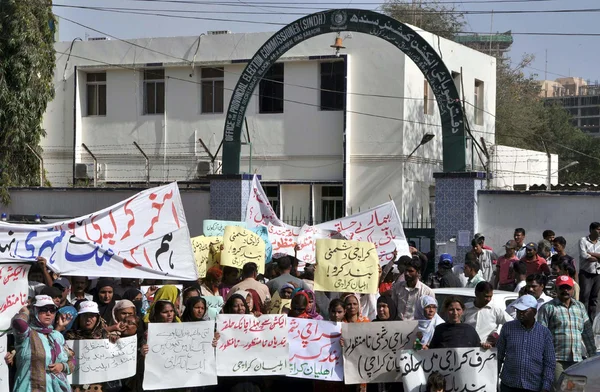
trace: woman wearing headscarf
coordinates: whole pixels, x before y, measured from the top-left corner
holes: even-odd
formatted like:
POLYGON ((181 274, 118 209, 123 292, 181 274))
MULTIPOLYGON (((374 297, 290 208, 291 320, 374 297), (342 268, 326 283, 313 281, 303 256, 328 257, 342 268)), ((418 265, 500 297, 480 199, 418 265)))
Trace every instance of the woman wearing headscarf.
MULTIPOLYGON (((71 388, 67 381, 67 375, 71 374, 74 368, 74 364, 64 338, 61 333, 53 329, 53 323, 57 313, 57 307, 49 296, 37 295, 32 308, 32 315, 27 307, 22 308, 17 315, 13 318, 11 323, 16 340, 16 356, 17 370, 13 392, 32 392, 36 391, 55 392, 70 392, 71 388)), ((67 315, 59 318, 60 327, 66 327, 69 321, 67 315)))
MULTIPOLYGON (((175 306, 179 301, 180 292, 178 288, 172 285, 165 285, 159 289, 156 293, 154 297, 154 301, 148 310, 147 314, 144 317, 144 323, 149 323, 151 314, 155 311, 154 309, 157 303, 161 301, 168 301, 175 306)), ((175 314, 175 318, 176 322, 181 322, 177 314, 175 314)), ((173 310, 176 311, 176 306, 173 310)))
POLYGON ((207 303, 205 299, 201 297, 197 296, 188 299, 185 304, 185 309, 182 316, 182 322, 191 322, 202 321, 206 320, 207 312, 207 303))
POLYGON ((421 299, 421 305, 425 318, 424 320, 419 320, 418 328, 421 335, 420 340, 423 345, 429 345, 436 327, 441 324, 445 322, 437 313, 438 303, 436 299, 430 296, 423 296, 421 299))
POLYGON ((136 313, 138 317, 143 317, 144 313, 144 307, 143 305, 144 297, 142 292, 136 288, 132 288, 127 290, 123 295, 123 298, 132 302, 136 308, 136 313))
POLYGON ((377 301, 377 317, 372 322, 387 321, 395 321, 400 320, 398 313, 397 308, 392 298, 388 296, 380 296, 377 301))
POLYGON ((101 318, 109 325, 113 325, 114 321, 112 317, 112 312, 114 307, 116 303, 114 296, 114 290, 115 284, 112 279, 102 278, 98 280, 96 287, 96 292, 93 300, 98 306, 99 313, 101 318))
POLYGON ((260 296, 256 290, 252 289, 247 289, 248 294, 247 298, 247 302, 249 309, 250 313, 254 314, 256 317, 260 317, 263 313, 263 304, 261 300, 260 296))
POLYGON ((113 309, 112 314, 113 320, 117 323, 124 323, 127 317, 136 315, 136 307, 134 303, 126 299, 124 299, 117 302, 113 309))
POLYGON ((223 314, 249 314, 249 310, 246 301, 245 296, 241 295, 239 291, 229 297, 229 298, 223 307, 223 314))
POLYGON ((344 303, 346 310, 344 321, 349 323, 356 322, 370 322, 369 318, 362 315, 360 309, 361 309, 359 296, 356 294, 350 293, 352 294, 347 294, 344 298, 344 303))
POLYGON ((296 293, 292 299, 290 306, 290 310, 288 314, 289 317, 298 318, 311 319, 307 312, 307 309, 309 305, 309 298, 305 291, 300 292, 296 293))
POLYGON ((315 300, 315 294, 313 290, 304 290, 308 297, 309 301, 308 307, 306 311, 310 318, 316 320, 324 320, 323 316, 321 316, 317 310, 317 304, 315 300))
POLYGON ((222 281, 223 276, 223 272, 217 267, 212 267, 207 270, 206 275, 200 287, 200 294, 203 296, 219 296, 219 287, 222 281))

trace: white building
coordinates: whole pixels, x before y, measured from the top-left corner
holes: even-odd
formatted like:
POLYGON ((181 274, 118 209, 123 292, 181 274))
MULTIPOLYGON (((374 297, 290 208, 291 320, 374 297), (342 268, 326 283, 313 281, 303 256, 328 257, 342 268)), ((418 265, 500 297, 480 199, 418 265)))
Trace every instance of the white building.
MULTIPOLYGON (((400 51, 379 38, 356 33, 345 37, 342 57, 335 57, 333 50, 334 34, 326 34, 301 43, 284 55, 269 77, 284 83, 262 81, 246 113, 250 143, 242 148, 242 170, 261 174, 269 195, 280 209, 280 215, 290 223, 318 222, 377 205, 393 198, 402 215, 428 216, 434 193, 432 172, 442 171, 441 149, 442 141, 439 115, 433 93, 416 65, 400 51), (434 139, 418 149, 407 162, 407 157, 425 134, 435 134, 434 139), (343 196, 344 178, 347 184, 345 206, 343 196), (344 150, 349 152, 348 164, 344 164, 344 150), (343 93, 320 92, 321 88, 343 93)), ((150 181, 199 181, 207 172, 207 155, 199 141, 200 137, 212 153, 216 153, 223 135, 225 116, 232 90, 246 63, 272 33, 254 33, 142 39, 125 42, 115 40, 75 42, 69 59, 70 42, 56 43, 55 99, 49 104, 44 120, 47 135, 42 143, 47 177, 53 186, 70 186, 77 177, 92 177, 92 159, 81 144, 85 145, 97 159, 99 186, 146 182, 145 159, 133 143, 137 143, 149 158, 150 181), (86 173, 79 164, 90 164, 86 173)), ((452 72, 462 95, 471 129, 477 141, 483 136, 488 146, 494 144, 495 123, 496 59, 424 31, 422 36, 434 46, 452 72)), ((467 140, 468 166, 481 170, 477 155, 467 140)))
MULTIPOLYGON (((491 182, 492 188, 496 189, 511 190, 528 190, 532 185, 547 184, 548 176, 548 155, 544 152, 534 151, 505 146, 495 145, 490 150, 491 170, 493 174, 491 182)), ((550 176, 552 185, 558 184, 558 154, 551 154, 550 159, 550 176)))

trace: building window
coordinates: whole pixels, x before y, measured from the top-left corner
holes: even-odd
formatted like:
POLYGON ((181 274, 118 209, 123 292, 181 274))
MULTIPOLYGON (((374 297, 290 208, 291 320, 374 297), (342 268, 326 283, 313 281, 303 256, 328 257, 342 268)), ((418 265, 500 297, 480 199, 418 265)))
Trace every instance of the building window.
POLYGON ((224 68, 201 68, 201 113, 223 113, 224 99, 224 68))
POLYGON ((279 186, 277 185, 264 185, 263 188, 267 197, 268 200, 275 213, 278 217, 280 216, 280 212, 279 191, 279 186))
POLYGON ((323 186, 321 196, 321 206, 322 222, 325 222, 344 217, 343 192, 343 186, 323 186))
POLYGON ((106 73, 88 73, 86 82, 87 94, 87 116, 106 116, 106 73))
POLYGON ((457 72, 452 71, 452 75, 453 81, 457 90, 459 97, 461 94, 461 74, 457 72))
POLYGON ((426 79, 425 81, 424 79, 424 114, 429 115, 433 115, 434 109, 435 100, 434 95, 430 86, 426 79))
POLYGON ((144 71, 144 83, 143 87, 144 91, 144 109, 143 113, 148 115, 157 114, 163 114, 165 110, 165 74, 164 69, 148 69, 144 71))
POLYGON ((260 82, 259 89, 259 113, 283 113, 284 107, 284 63, 276 63, 269 69, 264 77, 260 82))
POLYGON ((345 65, 344 61, 338 61, 336 62, 324 62, 320 64, 320 110, 343 110, 346 90, 345 65))
POLYGON ((476 125, 483 125, 484 121, 483 119, 484 109, 484 82, 475 79, 474 94, 474 111, 475 115, 474 117, 476 125))

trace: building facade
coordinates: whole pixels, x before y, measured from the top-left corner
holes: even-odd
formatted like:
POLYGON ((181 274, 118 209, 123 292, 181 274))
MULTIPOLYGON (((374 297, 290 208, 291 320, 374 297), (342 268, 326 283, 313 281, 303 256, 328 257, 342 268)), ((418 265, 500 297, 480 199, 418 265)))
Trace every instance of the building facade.
MULTIPOLYGON (((331 47, 336 35, 326 34, 300 43, 283 56, 256 89, 247 113, 241 164, 243 171, 261 174, 269 198, 285 221, 293 224, 318 223, 375 206, 392 198, 402 215, 430 216, 430 203, 434 194, 433 172, 442 171, 442 139, 438 108, 431 89, 417 66, 400 51, 378 38, 360 34, 343 35, 345 48, 337 57, 331 47), (435 136, 407 159, 426 133, 435 136)), ((191 37, 138 39, 125 42, 117 40, 93 40, 82 42, 56 44, 55 98, 49 105, 43 121, 47 134, 42 143, 47 178, 53 186, 92 185, 95 177, 98 186, 122 186, 174 181, 203 183, 209 173, 218 173, 226 112, 233 89, 247 62, 272 33, 233 34, 224 32, 191 37)), ((461 95, 471 130, 476 141, 483 137, 488 145, 494 144, 495 125, 496 59, 430 33, 420 32, 436 49, 451 71, 461 95)), ((481 163, 468 139, 468 167, 481 170, 481 163)))

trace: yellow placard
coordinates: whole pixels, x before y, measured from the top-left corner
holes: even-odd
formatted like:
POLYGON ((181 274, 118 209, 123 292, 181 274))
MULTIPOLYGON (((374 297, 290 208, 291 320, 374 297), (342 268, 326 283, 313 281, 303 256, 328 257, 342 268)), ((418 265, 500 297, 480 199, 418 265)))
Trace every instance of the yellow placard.
POLYGON ((315 272, 314 289, 319 291, 350 292, 368 294, 376 294, 378 287, 378 269, 379 263, 378 254, 374 244, 369 242, 341 240, 317 239, 316 244, 316 259, 317 263, 315 272))
POLYGON ((199 278, 204 278, 208 269, 219 264, 220 254, 220 247, 224 238, 215 236, 213 237, 198 236, 191 239, 195 259, 199 278))
POLYGON ((259 273, 264 274, 265 264, 265 243, 258 235, 251 231, 238 226, 226 226, 223 238, 223 249, 221 253, 221 265, 234 267, 240 269, 248 262, 254 262, 258 267, 259 273))
POLYGON ((289 309, 291 301, 291 299, 283 299, 281 298, 279 293, 275 292, 272 297, 271 300, 268 310, 269 315, 270 314, 282 314, 283 312, 283 308, 286 307, 289 309))

